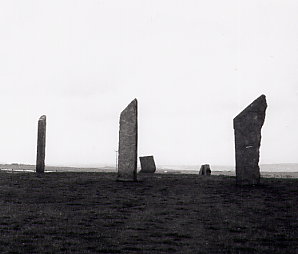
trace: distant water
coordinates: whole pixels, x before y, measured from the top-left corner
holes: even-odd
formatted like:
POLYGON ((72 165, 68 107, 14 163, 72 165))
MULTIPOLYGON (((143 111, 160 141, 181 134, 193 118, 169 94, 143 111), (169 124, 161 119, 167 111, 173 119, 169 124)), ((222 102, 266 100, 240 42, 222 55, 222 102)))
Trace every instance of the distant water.
MULTIPOLYGON (((26 173, 35 172, 35 170, 31 169, 19 169, 5 168, 1 168, 0 171, 2 171, 10 173, 19 173, 23 172, 26 173)), ((45 170, 45 173, 56 172, 56 171, 45 170)))
MULTIPOLYGON (((261 164, 260 167, 260 171, 263 172, 298 172, 298 164, 294 163, 286 163, 282 164, 261 164)), ((202 165, 162 165, 158 167, 158 168, 162 170, 169 170, 188 171, 199 171, 201 166, 202 165)), ((235 171, 235 166, 215 165, 210 164, 211 170, 214 171, 235 171)))
MULTIPOLYGON (((286 164, 265 164, 260 166, 261 175, 262 177, 287 178, 298 178, 298 164, 292 164, 288 163, 286 164)), ((46 166, 45 173, 58 172, 117 172, 115 166, 95 167, 91 168, 79 167, 68 167, 50 166, 46 166)), ((169 174, 169 173, 180 174, 198 174, 200 169, 200 165, 157 165, 157 169, 156 173, 169 174)), ((16 173, 27 172, 25 173, 35 172, 35 165, 10 165, 6 164, 1 166, 0 167, 0 171, 10 173, 16 173)), ((211 163, 210 168, 211 166, 212 175, 220 175, 235 176, 235 170, 234 166, 211 165, 211 163)), ((138 172, 140 169, 138 167, 138 172)))

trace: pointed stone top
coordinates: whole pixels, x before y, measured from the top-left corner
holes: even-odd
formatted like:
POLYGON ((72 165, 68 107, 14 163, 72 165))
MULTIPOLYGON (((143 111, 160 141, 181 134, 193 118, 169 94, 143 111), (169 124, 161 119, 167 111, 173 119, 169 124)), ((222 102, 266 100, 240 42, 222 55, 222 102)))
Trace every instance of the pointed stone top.
POLYGON ((130 102, 130 104, 125 108, 133 107, 137 106, 137 99, 135 98, 134 100, 130 102))
POLYGON ((266 97, 265 95, 262 95, 255 100, 240 113, 234 118, 234 121, 236 121, 240 118, 251 112, 264 112, 266 110, 267 106, 266 97))
POLYGON ((46 120, 46 115, 42 115, 39 119, 39 121, 43 121, 46 120))
POLYGON ((137 107, 137 99, 134 99, 134 100, 130 102, 130 103, 121 113, 121 115, 125 114, 127 112, 136 111, 137 107))

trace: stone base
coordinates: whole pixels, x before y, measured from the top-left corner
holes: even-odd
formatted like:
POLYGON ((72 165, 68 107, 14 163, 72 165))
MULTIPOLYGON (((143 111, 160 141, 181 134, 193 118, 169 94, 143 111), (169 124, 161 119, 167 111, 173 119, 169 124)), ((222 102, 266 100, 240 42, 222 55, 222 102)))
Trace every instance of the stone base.
POLYGON ((254 167, 256 168, 250 167, 241 167, 242 168, 237 170, 237 167, 236 169, 236 184, 239 185, 243 186, 244 185, 258 185, 260 182, 260 174, 259 167, 254 167))

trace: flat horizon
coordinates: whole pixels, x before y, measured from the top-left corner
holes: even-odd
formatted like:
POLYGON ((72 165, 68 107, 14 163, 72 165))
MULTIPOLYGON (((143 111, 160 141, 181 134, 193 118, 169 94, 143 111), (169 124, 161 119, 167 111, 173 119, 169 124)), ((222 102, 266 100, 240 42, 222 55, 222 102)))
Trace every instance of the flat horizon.
MULTIPOLYGON (((271 164, 259 164, 261 173, 262 172, 298 172, 298 163, 273 163, 271 164)), ((115 164, 101 163, 96 164, 75 164, 77 165, 71 164, 46 164, 46 167, 56 167, 75 168, 79 169, 80 168, 85 169, 92 168, 96 169, 111 168, 116 169, 115 164)), ((156 164, 157 170, 185 171, 197 171, 201 168, 201 164, 178 165, 178 164, 169 165, 163 164, 156 164)), ((235 165, 216 165, 210 164, 212 171, 235 171, 235 165)), ((20 166, 35 166, 35 164, 15 163, 0 163, 0 167, 16 165, 20 166)), ((138 163, 138 169, 140 169, 140 165, 138 163)))

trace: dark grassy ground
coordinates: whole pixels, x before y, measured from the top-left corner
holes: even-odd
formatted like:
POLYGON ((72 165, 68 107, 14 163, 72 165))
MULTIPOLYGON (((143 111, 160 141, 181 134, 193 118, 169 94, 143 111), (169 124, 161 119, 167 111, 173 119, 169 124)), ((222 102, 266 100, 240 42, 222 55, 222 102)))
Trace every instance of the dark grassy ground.
POLYGON ((131 183, 116 182, 116 173, 50 173, 39 176, 32 173, 0 173, 0 253, 197 253, 298 253, 298 179, 262 179, 262 186, 242 188, 235 186, 235 177, 220 176, 202 177, 196 175, 162 175, 142 176, 141 182, 131 183))

